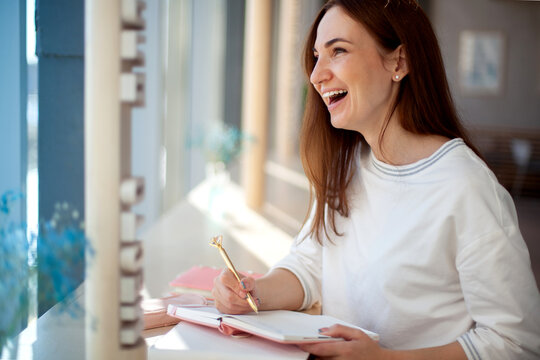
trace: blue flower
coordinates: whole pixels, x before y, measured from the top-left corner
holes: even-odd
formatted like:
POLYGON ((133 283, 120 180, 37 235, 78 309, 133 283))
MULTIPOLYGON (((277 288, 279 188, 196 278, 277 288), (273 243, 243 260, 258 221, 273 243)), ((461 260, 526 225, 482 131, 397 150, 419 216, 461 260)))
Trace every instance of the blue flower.
POLYGON ((226 165, 232 161, 241 153, 245 141, 253 140, 252 137, 247 136, 241 132, 237 127, 226 125, 220 122, 212 124, 209 128, 204 131, 204 135, 195 137, 191 143, 192 147, 201 148, 207 161, 210 162, 221 162, 226 165))
POLYGON ((45 222, 41 222, 39 234, 31 234, 27 236, 26 224, 13 222, 10 218, 10 211, 16 201, 24 198, 22 194, 12 191, 7 191, 0 196, 0 315, 0 353, 7 340, 19 331, 20 325, 27 315, 28 305, 28 283, 31 275, 37 271, 37 261, 41 272, 40 280, 47 284, 51 290, 41 294, 39 301, 45 301, 49 303, 59 303, 60 311, 70 310, 69 314, 73 316, 80 316, 84 314, 82 306, 75 301, 62 302, 66 296, 70 296, 77 285, 84 271, 85 257, 85 252, 91 255, 94 253, 86 236, 77 210, 70 207, 67 203, 57 204, 52 219, 45 222), (36 257, 35 246, 37 240, 40 244, 40 258, 36 257))

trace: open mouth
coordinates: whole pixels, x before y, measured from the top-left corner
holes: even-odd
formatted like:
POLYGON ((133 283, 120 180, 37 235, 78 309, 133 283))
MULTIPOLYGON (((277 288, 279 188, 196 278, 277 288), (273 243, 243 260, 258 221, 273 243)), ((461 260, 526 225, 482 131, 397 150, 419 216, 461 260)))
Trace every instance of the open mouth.
POLYGON ((327 98, 327 104, 330 105, 339 101, 345 97, 348 93, 346 90, 337 90, 333 91, 327 92, 322 95, 323 98, 327 98))

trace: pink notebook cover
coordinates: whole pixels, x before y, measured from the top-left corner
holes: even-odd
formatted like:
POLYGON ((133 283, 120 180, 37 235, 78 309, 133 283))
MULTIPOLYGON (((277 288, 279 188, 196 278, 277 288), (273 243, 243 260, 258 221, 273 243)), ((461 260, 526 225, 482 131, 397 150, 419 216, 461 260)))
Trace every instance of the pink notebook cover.
POLYGON ((195 304, 204 305, 208 304, 207 300, 202 296, 194 294, 182 294, 180 295, 174 295, 166 297, 154 299, 149 299, 143 300, 141 306, 143 310, 144 330, 160 327, 163 327, 177 324, 180 320, 167 314, 167 308, 169 304, 178 305, 193 305, 195 304))
MULTIPOLYGON (((188 288, 211 291, 213 287, 214 279, 221 273, 222 269, 209 267, 210 266, 194 266, 178 276, 168 284, 171 286, 188 288)), ((247 277, 248 276, 255 278, 260 278, 262 274, 243 272, 241 270, 240 274, 247 277)))

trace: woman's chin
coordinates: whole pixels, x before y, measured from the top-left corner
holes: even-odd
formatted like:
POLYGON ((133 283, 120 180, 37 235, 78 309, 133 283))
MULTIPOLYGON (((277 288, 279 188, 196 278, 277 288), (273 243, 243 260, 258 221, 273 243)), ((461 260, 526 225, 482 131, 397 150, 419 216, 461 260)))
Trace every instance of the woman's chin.
POLYGON ((347 130, 347 123, 342 117, 338 116, 331 116, 331 123, 334 128, 347 130))

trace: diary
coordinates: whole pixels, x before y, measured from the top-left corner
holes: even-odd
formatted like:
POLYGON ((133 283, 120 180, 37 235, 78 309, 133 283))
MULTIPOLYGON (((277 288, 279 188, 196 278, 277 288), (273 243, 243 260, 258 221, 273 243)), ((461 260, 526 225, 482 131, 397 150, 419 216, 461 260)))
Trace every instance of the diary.
POLYGON ((221 314, 214 306, 187 307, 168 305, 168 314, 186 321, 219 329, 223 333, 231 335, 250 334, 281 343, 289 344, 312 343, 328 341, 338 341, 343 339, 320 335, 318 329, 336 324, 340 324, 359 329, 375 340, 379 339, 379 335, 336 318, 324 315, 311 315, 299 312, 283 310, 267 311, 261 311, 257 314, 253 313, 238 315, 221 314))

